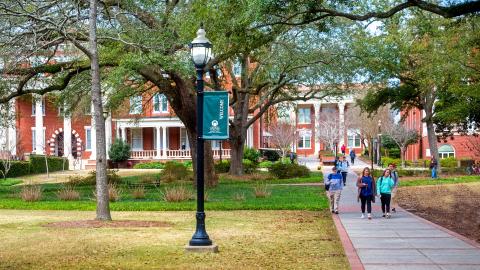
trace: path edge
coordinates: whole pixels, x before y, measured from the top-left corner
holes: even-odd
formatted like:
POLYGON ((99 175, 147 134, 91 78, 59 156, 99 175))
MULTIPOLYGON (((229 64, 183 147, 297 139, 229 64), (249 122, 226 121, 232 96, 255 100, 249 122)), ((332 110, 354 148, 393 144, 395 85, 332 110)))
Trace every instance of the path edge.
POLYGON ((333 220, 338 233, 347 258, 351 268, 351 270, 365 270, 364 266, 361 261, 352 243, 350 238, 343 225, 338 215, 333 214, 332 217, 333 220))

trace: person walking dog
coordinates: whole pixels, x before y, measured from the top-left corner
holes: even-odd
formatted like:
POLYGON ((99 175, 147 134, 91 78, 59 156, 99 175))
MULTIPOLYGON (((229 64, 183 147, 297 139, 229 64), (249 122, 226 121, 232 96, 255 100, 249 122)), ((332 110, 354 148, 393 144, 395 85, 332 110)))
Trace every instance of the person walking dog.
POLYGON ((391 195, 392 189, 394 186, 394 182, 392 178, 391 177, 391 171, 387 168, 383 173, 383 175, 376 181, 377 194, 380 194, 380 198, 381 202, 383 217, 390 218, 390 211, 391 195))
POLYGON ((392 163, 388 165, 388 168, 391 172, 391 178, 392 178, 394 182, 394 186, 391 193, 391 202, 392 210, 391 208, 392 213, 396 213, 396 206, 398 206, 396 202, 396 196, 399 183, 399 176, 397 171, 396 170, 396 164, 392 163))
POLYGON ((375 202, 375 190, 376 192, 375 182, 373 177, 370 173, 370 169, 367 167, 365 167, 362 172, 362 175, 358 178, 357 183, 357 187, 359 188, 359 192, 358 196, 361 201, 361 209, 362 213, 361 218, 365 218, 365 206, 367 209, 368 219, 372 219, 371 211, 372 209, 371 204, 375 202))
POLYGON ((324 179, 324 183, 327 190, 327 186, 328 186, 327 195, 329 202, 330 211, 333 213, 338 214, 338 208, 342 190, 343 189, 342 180, 342 175, 338 172, 336 167, 333 167, 331 173, 327 175, 324 179))
POLYGON ((340 171, 343 179, 343 184, 345 187, 346 183, 346 180, 348 172, 349 164, 345 157, 346 156, 342 156, 340 161, 337 164, 337 170, 340 171))
POLYGON ((350 156, 352 165, 354 165, 355 160, 356 156, 356 154, 354 150, 355 149, 351 149, 349 154, 350 156))

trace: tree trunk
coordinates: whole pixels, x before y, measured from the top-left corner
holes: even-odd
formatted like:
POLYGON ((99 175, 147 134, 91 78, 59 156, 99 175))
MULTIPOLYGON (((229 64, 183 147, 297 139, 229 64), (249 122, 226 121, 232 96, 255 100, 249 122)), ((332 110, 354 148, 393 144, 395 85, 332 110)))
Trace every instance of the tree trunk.
POLYGON ((425 107, 424 105, 425 116, 424 120, 426 124, 427 128, 427 134, 431 156, 434 157, 437 162, 437 172, 441 174, 441 167, 439 157, 437 141, 437 138, 433 121, 433 109, 435 98, 436 87, 432 87, 432 89, 425 94, 425 107))
POLYGON ((244 174, 243 167, 243 162, 242 164, 244 154, 245 136, 243 135, 244 131, 243 128, 237 128, 237 126, 230 127, 230 142, 231 148, 230 167, 229 174, 238 176, 244 174))
POLYGON ((97 9, 97 0, 90 0, 89 36, 90 47, 91 73, 92 78, 91 93, 94 110, 93 114, 95 122, 96 142, 96 193, 97 199, 96 220, 111 220, 111 216, 109 206, 109 200, 107 176, 105 125, 105 120, 103 117, 103 108, 101 92, 100 78, 99 63, 97 47, 96 25, 97 9))
MULTIPOLYGON (((213 159, 213 153, 211 148, 211 144, 209 141, 205 141, 204 152, 204 167, 205 165, 204 173, 205 185, 207 188, 214 187, 218 184, 218 177, 215 172, 214 164, 213 159)), ((192 161, 192 165, 194 176, 196 175, 196 154, 195 156, 196 150, 196 133, 191 134, 191 133, 187 128, 187 134, 189 138, 190 146, 192 161)), ((196 181, 194 181, 194 185, 196 185, 196 181)))
POLYGON ((401 164, 402 168, 405 168, 405 149, 404 147, 400 147, 401 155, 400 153, 401 159, 401 164))

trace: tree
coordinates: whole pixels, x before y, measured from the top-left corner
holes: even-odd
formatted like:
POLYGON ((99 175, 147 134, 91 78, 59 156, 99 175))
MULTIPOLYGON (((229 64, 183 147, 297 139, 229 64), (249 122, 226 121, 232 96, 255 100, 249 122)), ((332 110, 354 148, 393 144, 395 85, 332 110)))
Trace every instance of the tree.
POLYGON ((323 113, 318 116, 317 117, 316 137, 317 137, 319 141, 327 145, 330 150, 334 151, 335 147, 335 143, 339 143, 341 134, 341 130, 339 118, 338 114, 331 112, 323 113))
POLYGON ((405 153, 408 146, 417 142, 419 138, 419 135, 417 131, 413 129, 408 129, 402 124, 392 124, 394 125, 387 126, 386 133, 393 139, 400 149, 400 155, 401 159, 402 167, 405 167, 405 153))
POLYGON ((296 128, 295 126, 283 121, 279 121, 269 126, 269 131, 272 136, 270 140, 274 147, 278 148, 282 153, 282 157, 285 157, 287 151, 291 149, 291 146, 295 143, 296 135, 296 128))

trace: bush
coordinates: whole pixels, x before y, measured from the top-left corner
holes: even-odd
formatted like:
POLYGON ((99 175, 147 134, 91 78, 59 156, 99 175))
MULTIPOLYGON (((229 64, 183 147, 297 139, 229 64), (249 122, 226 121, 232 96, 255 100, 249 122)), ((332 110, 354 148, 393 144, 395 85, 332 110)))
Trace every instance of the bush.
POLYGON ((135 199, 144 199, 145 197, 145 189, 143 185, 142 186, 138 186, 133 189, 132 192, 132 197, 135 199))
POLYGON ((397 167, 400 167, 401 165, 401 160, 399 158, 383 157, 382 158, 382 165, 383 167, 387 167, 389 164, 393 163, 397 165, 397 167))
POLYGON ((110 147, 109 152, 108 152, 110 160, 114 162, 120 162, 128 160, 130 157, 130 145, 122 140, 115 140, 110 147))
POLYGON ((25 185, 24 187, 23 185, 21 192, 20 191, 20 196, 23 201, 29 202, 33 202, 41 200, 42 196, 42 190, 41 186, 37 185, 25 185))
MULTIPOLYGON (((8 172, 7 177, 11 177, 12 178, 31 174, 31 163, 27 161, 11 161, 11 164, 10 169, 8 172)), ((0 170, 5 171, 3 167, 3 163, 0 162, 0 170)))
POLYGON ((265 198, 270 196, 271 194, 271 193, 268 189, 266 184, 264 183, 260 184, 257 184, 254 188, 254 194, 256 198, 265 198))
POLYGON ((238 193, 238 192, 233 195, 233 200, 238 201, 245 201, 246 199, 245 193, 241 192, 243 193, 238 193))
MULTIPOLYGON (((65 158, 59 157, 47 156, 48 169, 50 173, 51 172, 64 170, 68 170, 69 166, 69 161, 65 158)), ((31 163, 30 173, 34 174, 45 173, 47 172, 46 167, 45 160, 45 156, 37 155, 30 155, 30 165, 31 163)))
POLYGON ((261 150, 263 157, 265 157, 265 159, 269 161, 274 162, 280 159, 280 155, 278 151, 276 150, 261 150))
POLYGON ((180 202, 190 200, 194 195, 192 191, 184 186, 175 186, 173 187, 165 188, 163 195, 163 199, 168 202, 180 202))
POLYGON ((190 178, 190 173, 187 168, 183 163, 172 161, 168 161, 170 162, 166 162, 163 170, 161 174, 161 180, 167 182, 171 182, 179 180, 186 180, 190 178))
POLYGON ((146 162, 144 163, 139 163, 135 164, 133 168, 136 169, 163 169, 164 167, 164 163, 158 162, 146 162))
POLYGON ((450 168, 456 168, 457 166, 457 159, 453 157, 450 157, 446 158, 440 159, 440 163, 441 167, 450 168))
POLYGON ((278 178, 281 179, 300 177, 308 177, 310 173, 309 169, 305 166, 296 164, 286 163, 276 162, 269 168, 269 172, 278 178))
POLYGON ((257 150, 253 148, 249 148, 248 147, 244 148, 244 155, 243 159, 246 159, 251 161, 257 164, 260 157, 260 152, 257 150))
POLYGON ((266 160, 268 161, 263 161, 259 163, 258 167, 261 168, 268 168, 272 166, 273 162, 266 160))
POLYGON ((389 150, 388 148, 388 153, 390 158, 395 158, 400 159, 400 154, 401 156, 400 149, 396 148, 390 148, 389 150))
MULTIPOLYGON (((68 183, 72 185, 95 185, 96 183, 96 171, 90 171, 88 175, 89 176, 84 177, 78 176, 73 176, 69 177, 69 179, 68 183)), ((120 184, 122 181, 121 177, 116 173, 118 171, 114 170, 107 170, 107 178, 108 184, 120 184)))
POLYGON ((140 183, 144 184, 153 185, 156 187, 158 187, 160 184, 161 180, 161 176, 160 174, 157 174, 153 175, 144 175, 140 176, 140 183))
POLYGON ((115 183, 111 183, 109 184, 108 185, 108 190, 109 198, 110 202, 115 202, 120 200, 121 195, 122 191, 121 190, 115 183))
POLYGON ((183 162, 183 165, 186 167, 191 169, 192 167, 193 169, 192 161, 187 161, 183 162))
POLYGON ((258 167, 257 163, 252 161, 248 159, 243 159, 242 161, 243 169, 245 173, 250 174, 256 171, 257 167, 258 167))
POLYGON ((65 185, 57 192, 57 196, 60 200, 65 201, 75 201, 80 199, 80 193, 77 191, 76 191, 74 186, 72 185, 65 185))
POLYGON ((215 172, 218 173, 228 173, 230 168, 230 161, 228 160, 222 160, 222 161, 215 163, 214 168, 215 166, 215 172))

